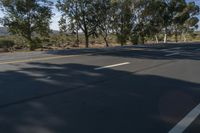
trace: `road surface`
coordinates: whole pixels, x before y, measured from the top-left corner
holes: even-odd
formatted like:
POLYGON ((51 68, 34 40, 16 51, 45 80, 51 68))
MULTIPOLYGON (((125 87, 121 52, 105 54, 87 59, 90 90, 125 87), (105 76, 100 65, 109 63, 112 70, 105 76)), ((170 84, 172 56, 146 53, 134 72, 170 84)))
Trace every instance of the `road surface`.
POLYGON ((144 46, 133 47, 133 46, 104 49, 92 49, 78 50, 23 53, 3 54, 0 55, 0 132, 3 133, 151 133, 180 133, 184 132, 189 133, 200 133, 200 127, 200 44, 180 44, 174 45, 170 44, 165 46, 161 45, 148 47, 144 46))

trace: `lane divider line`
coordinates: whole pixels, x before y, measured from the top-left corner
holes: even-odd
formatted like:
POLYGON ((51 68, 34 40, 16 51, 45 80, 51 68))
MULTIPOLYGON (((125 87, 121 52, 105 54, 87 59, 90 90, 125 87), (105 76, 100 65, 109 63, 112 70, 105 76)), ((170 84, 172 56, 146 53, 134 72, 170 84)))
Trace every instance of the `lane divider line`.
POLYGON ((178 55, 180 54, 180 52, 177 52, 173 53, 165 55, 165 56, 169 56, 178 55))
POLYGON ((29 62, 36 61, 42 61, 56 59, 64 58, 71 57, 77 57, 82 55, 66 55, 64 56, 60 56, 46 57, 39 58, 29 59, 22 60, 12 61, 0 62, 0 65, 10 64, 21 63, 29 62))
MULTIPOLYGON (((8 61, 0 62, 0 65, 12 64, 19 63, 23 63, 37 61, 43 61, 48 60, 59 59, 64 58, 77 57, 85 55, 85 56, 90 55, 96 54, 111 53, 108 51, 104 51, 102 52, 90 53, 86 53, 74 55, 64 55, 58 56, 44 57, 38 58, 28 59, 20 60, 12 61, 8 61)), ((128 50, 119 50, 122 51, 130 51, 128 50)))
POLYGON ((130 64, 130 62, 125 62, 123 63, 115 64, 101 67, 96 68, 93 70, 99 70, 109 68, 113 68, 114 67, 126 65, 130 64))
POLYGON ((173 48, 170 49, 174 50, 180 50, 182 48, 180 47, 177 47, 173 48))
POLYGON ((200 114, 200 104, 198 105, 190 112, 178 123, 176 124, 174 128, 173 128, 167 133, 183 133, 196 119, 200 114))

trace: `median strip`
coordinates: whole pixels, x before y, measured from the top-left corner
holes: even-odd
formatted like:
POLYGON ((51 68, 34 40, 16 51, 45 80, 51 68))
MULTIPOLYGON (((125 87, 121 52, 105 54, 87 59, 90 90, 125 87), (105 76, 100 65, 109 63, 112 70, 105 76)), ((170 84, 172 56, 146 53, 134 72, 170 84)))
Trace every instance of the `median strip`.
POLYGON ((116 67, 130 64, 130 62, 125 62, 123 63, 115 64, 101 67, 96 68, 93 70, 99 70, 103 69, 116 67))
POLYGON ((200 104, 198 105, 190 112, 178 123, 177 123, 173 129, 168 132, 170 133, 183 133, 192 123, 193 122, 194 122, 196 118, 200 115, 200 104))

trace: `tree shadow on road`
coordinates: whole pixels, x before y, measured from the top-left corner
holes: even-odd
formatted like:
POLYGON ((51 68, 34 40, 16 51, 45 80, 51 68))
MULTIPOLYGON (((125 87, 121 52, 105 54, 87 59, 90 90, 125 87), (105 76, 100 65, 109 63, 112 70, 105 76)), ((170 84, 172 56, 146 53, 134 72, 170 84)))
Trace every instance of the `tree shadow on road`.
POLYGON ((0 132, 13 133, 81 133, 101 133, 144 132, 166 132, 173 126, 187 113, 195 106, 197 105, 200 99, 200 84, 164 77, 152 75, 139 75, 132 73, 117 70, 109 69, 97 71, 93 69, 99 66, 94 66, 78 64, 63 64, 37 63, 28 63, 33 67, 24 67, 17 71, 12 71, 0 72, 0 127, 0 132))
MULTIPOLYGON (((154 47, 140 48, 130 47, 132 46, 126 47, 122 47, 103 49, 88 49, 70 50, 52 51, 48 51, 45 53, 52 55, 69 55, 84 54, 92 56, 108 56, 115 57, 130 58, 145 59, 149 59, 168 60, 186 59, 193 60, 200 60, 200 52, 196 50, 193 49, 195 48, 190 49, 190 47, 193 45, 185 45, 187 46, 184 51, 184 47, 182 50, 170 50, 162 51, 163 49, 168 48, 172 48, 175 46, 167 47, 154 47), (174 55, 170 56, 165 56, 170 54, 174 54, 174 55), (175 54, 173 53, 178 53, 180 54, 175 54)), ((200 48, 200 46, 196 44, 195 47, 197 48, 195 49, 200 48)), ((180 46, 182 45, 179 45, 176 47, 180 46)))

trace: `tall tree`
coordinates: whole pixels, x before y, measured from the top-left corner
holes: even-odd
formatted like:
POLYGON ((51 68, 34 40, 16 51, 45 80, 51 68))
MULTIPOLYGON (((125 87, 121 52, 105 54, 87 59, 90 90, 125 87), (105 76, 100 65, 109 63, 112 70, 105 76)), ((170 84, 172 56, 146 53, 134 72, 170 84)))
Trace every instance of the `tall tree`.
POLYGON ((178 42, 178 36, 179 32, 178 34, 179 31, 178 30, 180 26, 184 24, 185 20, 188 18, 188 14, 185 14, 184 11, 187 6, 187 4, 185 0, 171 0, 168 4, 171 17, 171 30, 173 34, 174 32, 175 37, 175 41, 178 42))
POLYGON ((35 43, 33 43, 33 34, 39 34, 43 36, 43 35, 47 36, 50 30, 49 26, 52 15, 51 7, 52 3, 50 1, 46 0, 0 0, 0 2, 1 8, 5 15, 5 16, 2 20, 3 25, 8 28, 11 33, 20 35, 29 41, 30 45, 30 49, 33 50, 35 47, 35 43))
POLYGON ((97 30, 98 30, 98 34, 100 34, 103 38, 105 42, 107 47, 109 47, 109 44, 107 39, 112 27, 112 21, 113 23, 112 18, 112 5, 110 0, 100 0, 102 1, 98 1, 95 6, 95 10, 96 16, 95 18, 97 23, 98 23, 97 30))
POLYGON ((185 18, 184 24, 180 26, 180 30, 184 39, 184 42, 187 41, 186 35, 188 32, 192 32, 196 29, 198 29, 198 26, 199 18, 196 16, 199 15, 200 11, 200 9, 198 5, 197 6, 195 2, 189 2, 187 5, 186 9, 185 7, 183 14, 187 17, 183 17, 185 18))
POLYGON ((67 13, 68 13, 65 8, 60 1, 58 1, 58 3, 56 5, 58 9, 62 12, 61 19, 60 17, 59 24, 60 31, 63 35, 63 33, 66 34, 70 33, 75 34, 76 34, 76 43, 78 47, 79 45, 79 31, 80 29, 79 24, 78 20, 79 21, 76 17, 78 17, 78 1, 75 1, 74 10, 75 15, 74 17, 70 17, 70 20, 69 18, 67 13))
POLYGON ((90 1, 92 0, 58 0, 57 5, 58 10, 61 11, 62 15, 66 17, 70 23, 68 24, 74 24, 76 23, 80 29, 81 29, 85 36, 85 46, 88 47, 89 47, 89 38, 90 36, 95 34, 98 24, 96 21, 95 16, 96 18, 95 7, 95 3, 99 0, 90 1))
POLYGON ((118 41, 119 41, 122 46, 125 45, 130 36, 132 27, 132 11, 133 5, 132 0, 113 0, 112 3, 112 7, 114 12, 112 17, 113 19, 113 26, 115 33, 116 31, 118 41))
POLYGON ((147 7, 150 3, 150 1, 146 0, 141 0, 139 1, 134 1, 134 7, 132 11, 132 16, 134 16, 132 20, 132 37, 136 39, 136 43, 138 43, 143 44, 145 41, 145 37, 149 35, 150 29, 152 26, 150 25, 151 23, 150 19, 151 17, 148 12, 149 12, 147 7))
MULTIPOLYGON (((193 26, 191 25, 188 27, 194 27, 197 23, 195 22, 198 22, 198 18, 196 16, 199 11, 199 6, 195 5, 195 2, 188 3, 184 0, 163 0, 163 1, 165 4, 165 8, 164 12, 161 13, 163 17, 163 23, 165 35, 164 40, 165 44, 167 41, 167 35, 169 32, 174 33, 175 37, 175 40, 178 41, 178 34, 181 33, 181 29, 182 30, 184 25, 187 25, 187 22, 189 22, 189 20, 193 20, 193 26)), ((188 29, 187 27, 186 29, 188 29)))
POLYGON ((143 17, 144 15, 147 21, 146 26, 147 32, 148 30, 147 35, 151 37, 155 37, 156 41, 157 44, 159 42, 158 37, 158 36, 161 32, 163 28, 164 19, 162 15, 163 15, 162 13, 164 12, 166 7, 164 6, 166 6, 165 2, 161 1, 153 0, 148 0, 150 1, 146 2, 147 3, 146 7, 143 12, 143 17))

